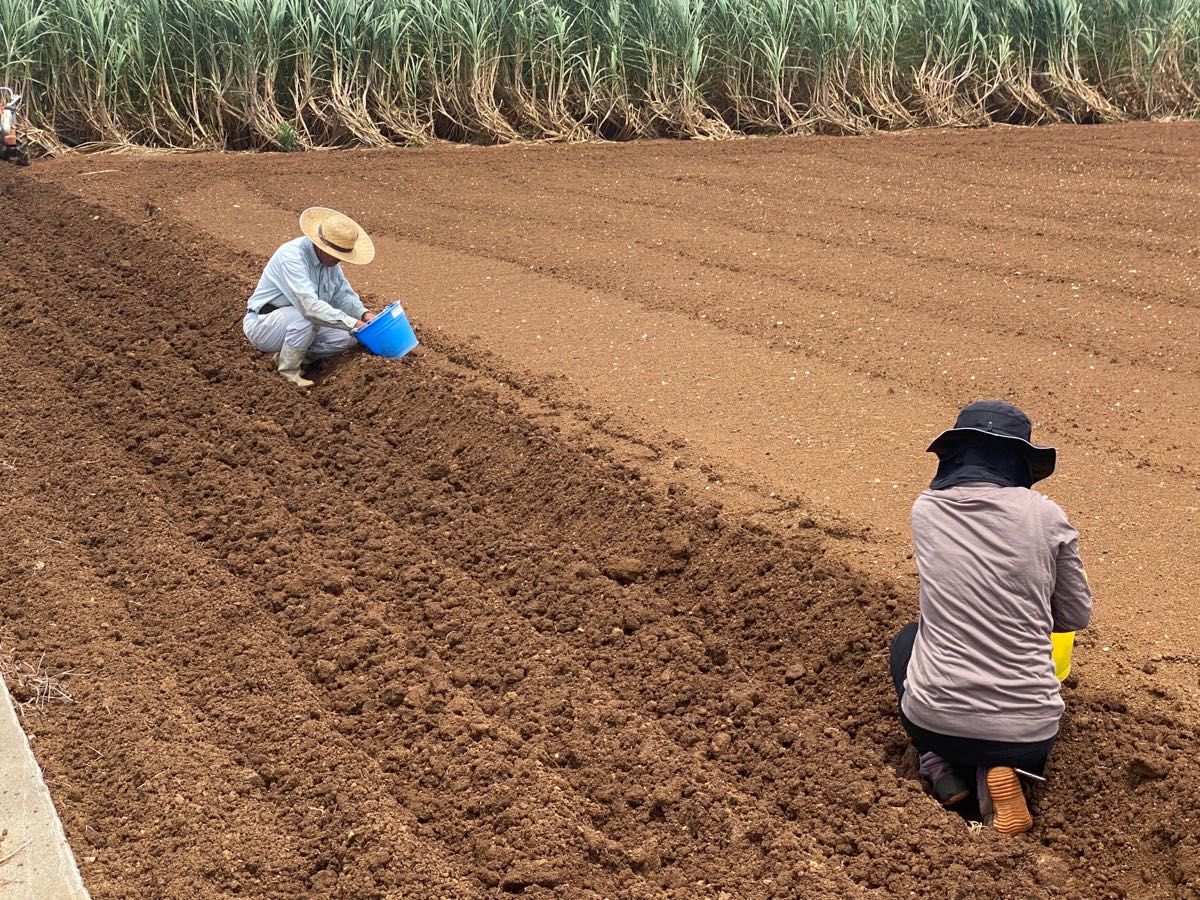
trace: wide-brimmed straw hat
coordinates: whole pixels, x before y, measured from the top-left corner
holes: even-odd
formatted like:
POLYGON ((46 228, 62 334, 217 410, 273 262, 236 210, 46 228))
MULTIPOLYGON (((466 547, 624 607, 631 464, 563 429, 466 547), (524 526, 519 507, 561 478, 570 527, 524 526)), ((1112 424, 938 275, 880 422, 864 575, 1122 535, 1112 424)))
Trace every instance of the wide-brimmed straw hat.
POLYGON ((318 247, 338 259, 354 264, 367 264, 374 258, 375 250, 373 242, 363 229, 352 219, 334 210, 320 207, 313 207, 304 210, 300 217, 300 227, 303 233, 318 247))
POLYGON ((1030 442, 1032 429, 1029 417, 1016 406, 997 400, 986 400, 969 404, 960 411, 954 427, 943 432, 928 446, 927 451, 937 454, 940 459, 952 455, 968 441, 984 441, 999 442, 1021 453, 1028 462, 1034 482, 1049 476, 1054 470, 1056 462, 1056 450, 1052 447, 1036 445, 1030 442))

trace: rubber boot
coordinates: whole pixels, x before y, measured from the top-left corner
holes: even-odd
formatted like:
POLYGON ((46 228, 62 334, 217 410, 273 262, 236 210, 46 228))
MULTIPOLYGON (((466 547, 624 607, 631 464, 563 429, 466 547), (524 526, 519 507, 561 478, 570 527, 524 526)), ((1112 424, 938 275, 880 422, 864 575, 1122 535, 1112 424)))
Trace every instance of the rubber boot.
POLYGON ((285 345, 275 357, 278 371, 285 379, 297 386, 303 388, 311 387, 314 383, 303 376, 301 368, 306 352, 305 348, 293 348, 285 345))
POLYGON ((963 801, 970 794, 970 785, 939 755, 930 751, 919 755, 919 774, 929 785, 934 797, 944 806, 948 807, 963 801))
POLYGON ((1020 834, 1032 828, 1033 822, 1018 775, 1013 768, 1002 766, 987 769, 986 781, 987 789, 994 815, 992 824, 996 831, 1003 834, 1020 834))

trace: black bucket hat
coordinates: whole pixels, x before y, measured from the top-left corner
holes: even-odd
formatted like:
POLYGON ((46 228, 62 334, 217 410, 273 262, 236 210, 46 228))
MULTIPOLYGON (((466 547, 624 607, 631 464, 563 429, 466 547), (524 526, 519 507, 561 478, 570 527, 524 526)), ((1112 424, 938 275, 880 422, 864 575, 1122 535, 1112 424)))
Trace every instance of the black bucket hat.
POLYGON ((997 400, 985 400, 972 403, 962 409, 958 415, 954 427, 941 433, 929 446, 926 452, 934 452, 940 459, 953 455, 965 442, 982 440, 1010 446, 1023 455, 1030 467, 1033 483, 1045 478, 1054 472, 1056 460, 1056 448, 1032 444, 1030 440, 1032 429, 1030 418, 1016 406, 997 400))

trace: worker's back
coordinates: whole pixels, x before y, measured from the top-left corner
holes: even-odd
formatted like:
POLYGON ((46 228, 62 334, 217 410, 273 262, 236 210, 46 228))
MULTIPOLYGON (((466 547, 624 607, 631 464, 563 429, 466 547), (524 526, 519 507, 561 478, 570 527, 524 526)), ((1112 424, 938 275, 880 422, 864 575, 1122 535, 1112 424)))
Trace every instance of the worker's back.
POLYGON ((1028 488, 971 483, 921 493, 911 510, 914 545, 921 582, 919 630, 910 663, 902 709, 912 722, 930 731, 987 740, 1030 742, 1048 739, 1056 733, 1063 706, 1051 656, 1051 630, 1075 630, 1088 624, 1091 602, 1078 554, 1077 533, 1055 502, 1028 488))

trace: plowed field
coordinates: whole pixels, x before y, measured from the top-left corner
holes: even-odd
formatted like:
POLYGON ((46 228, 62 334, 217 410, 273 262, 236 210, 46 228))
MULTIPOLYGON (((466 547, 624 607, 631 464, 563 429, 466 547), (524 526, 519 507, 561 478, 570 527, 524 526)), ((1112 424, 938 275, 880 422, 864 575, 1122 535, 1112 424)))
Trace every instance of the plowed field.
POLYGON ((1186 897, 1200 892, 1200 632, 1191 590, 1200 575, 1200 397, 1196 233, 1200 127, 1185 125, 911 134, 899 137, 416 150, 283 156, 94 156, 0 170, 5 219, 0 380, 0 645, 60 676, 75 702, 54 701, 24 718, 89 887, 97 898, 320 897, 1186 897), (1060 447, 1060 472, 1043 485, 1077 523, 1097 596, 1096 626, 1082 635, 1049 784, 1034 799, 1035 831, 1015 839, 971 830, 920 792, 894 712, 885 645, 916 608, 906 511, 934 468, 922 449, 964 402, 986 396, 1007 397, 1034 415, 1036 437, 1060 447), (319 203, 353 214, 378 240, 379 261, 349 274, 371 305, 402 297, 426 346, 400 363, 356 354, 324 366, 307 395, 286 385, 240 335, 240 315, 267 254, 294 233, 298 210, 319 203))

